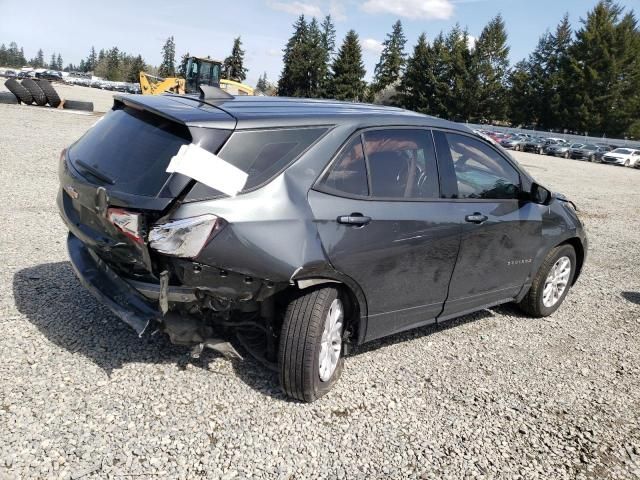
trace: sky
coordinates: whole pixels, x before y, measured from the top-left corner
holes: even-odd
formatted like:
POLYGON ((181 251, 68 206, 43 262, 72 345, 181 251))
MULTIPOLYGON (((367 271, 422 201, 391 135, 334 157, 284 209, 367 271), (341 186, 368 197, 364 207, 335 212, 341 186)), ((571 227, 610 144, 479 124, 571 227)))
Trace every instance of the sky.
MULTIPOLYGON (((177 59, 187 51, 193 55, 222 59, 229 55, 234 37, 241 36, 245 52, 245 65, 249 70, 246 83, 253 85, 264 71, 270 81, 277 81, 281 70, 282 49, 292 32, 292 25, 299 14, 320 17, 330 13, 335 20, 338 46, 349 29, 355 29, 361 40, 368 80, 372 75, 384 40, 397 18, 402 21, 407 39, 407 53, 411 52, 418 36, 424 31, 430 41, 441 31, 447 31, 457 23, 467 28, 471 37, 478 37, 482 29, 491 18, 501 12, 505 21, 511 49, 510 58, 513 64, 527 56, 535 47, 540 36, 547 30, 552 30, 567 12, 575 29, 598 0, 257 0, 156 0, 152 2, 116 0, 97 1, 85 0, 32 0, 26 5, 24 0, 0 0, 0 43, 15 42, 24 48, 26 58, 32 58, 41 47, 47 61, 53 52, 61 54, 65 65, 86 58, 92 45, 97 49, 117 46, 128 53, 141 54, 147 63, 158 65, 161 61, 161 46, 170 35, 175 37, 177 59)), ((640 14, 640 0, 622 0, 619 4, 640 14)))

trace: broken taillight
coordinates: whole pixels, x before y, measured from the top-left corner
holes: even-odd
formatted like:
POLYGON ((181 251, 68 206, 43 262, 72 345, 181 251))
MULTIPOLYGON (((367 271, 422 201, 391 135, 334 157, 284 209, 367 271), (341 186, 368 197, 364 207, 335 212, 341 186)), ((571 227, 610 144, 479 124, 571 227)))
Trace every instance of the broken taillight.
POLYGON ((164 223, 155 225, 151 230, 148 236, 149 246, 158 252, 178 257, 193 258, 197 256, 211 238, 213 238, 226 222, 221 218, 211 214, 204 215, 195 217, 169 221, 164 223))
POLYGON ((127 237, 140 244, 144 243, 144 239, 141 235, 141 216, 139 213, 135 213, 119 208, 108 208, 107 213, 107 217, 110 222, 127 237))

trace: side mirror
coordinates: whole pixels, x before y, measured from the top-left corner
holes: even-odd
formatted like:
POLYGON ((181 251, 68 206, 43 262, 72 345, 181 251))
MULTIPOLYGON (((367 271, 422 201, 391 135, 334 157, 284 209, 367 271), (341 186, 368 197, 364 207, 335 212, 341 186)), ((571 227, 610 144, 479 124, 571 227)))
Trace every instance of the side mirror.
POLYGON ((535 183, 531 187, 530 195, 531 201, 537 204, 548 205, 551 200, 552 195, 549 190, 535 183))

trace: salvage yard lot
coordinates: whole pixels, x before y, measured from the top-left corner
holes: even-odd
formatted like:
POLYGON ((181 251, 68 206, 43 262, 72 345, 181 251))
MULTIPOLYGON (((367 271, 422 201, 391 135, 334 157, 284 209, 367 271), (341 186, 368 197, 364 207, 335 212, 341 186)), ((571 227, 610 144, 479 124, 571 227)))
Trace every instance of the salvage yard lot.
POLYGON ((548 319, 530 319, 508 305, 375 342, 347 358, 344 376, 329 395, 310 405, 287 401, 279 389, 277 376, 251 360, 234 364, 209 351, 198 360, 188 361, 186 349, 173 346, 161 335, 139 338, 80 286, 70 267, 65 250, 66 232, 55 206, 58 152, 82 134, 98 118, 33 107, 0 105, 0 263, 0 478, 191 478, 198 477, 332 478, 411 477, 440 478, 640 478, 640 170, 518 153, 516 158, 542 183, 576 201, 589 234, 590 250, 583 276, 558 312, 548 319))

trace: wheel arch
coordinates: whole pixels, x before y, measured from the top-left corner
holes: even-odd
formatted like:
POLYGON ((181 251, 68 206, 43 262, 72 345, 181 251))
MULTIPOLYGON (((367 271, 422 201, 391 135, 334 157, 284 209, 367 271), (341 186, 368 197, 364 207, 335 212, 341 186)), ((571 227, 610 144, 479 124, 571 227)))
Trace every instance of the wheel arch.
POLYGON ((368 309, 365 295, 359 285, 351 278, 336 271, 325 272, 308 275, 298 271, 292 278, 293 288, 298 291, 302 292, 308 288, 320 286, 335 286, 341 290, 345 295, 348 304, 349 314, 347 320, 347 327, 350 331, 350 339, 357 345, 364 343, 367 327, 368 309))
POLYGON ((572 284, 575 284, 577 280, 581 273, 585 258, 585 249, 583 244, 580 238, 576 237, 572 237, 564 241, 556 246, 568 245, 572 246, 576 254, 576 269, 572 284))

